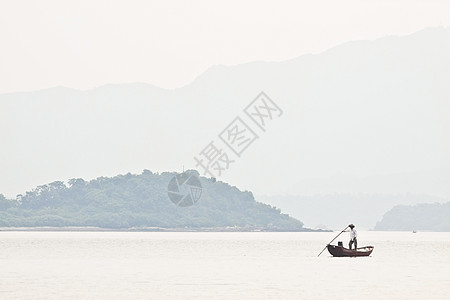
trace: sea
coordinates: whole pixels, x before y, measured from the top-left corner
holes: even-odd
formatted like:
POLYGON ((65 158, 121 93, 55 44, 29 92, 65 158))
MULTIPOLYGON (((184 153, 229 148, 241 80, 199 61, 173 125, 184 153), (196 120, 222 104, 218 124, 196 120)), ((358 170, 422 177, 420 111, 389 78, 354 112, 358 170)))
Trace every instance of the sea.
MULTIPOLYGON (((71 232, 0 231, 0 299, 259 299, 450 299, 450 233, 424 232, 393 232, 359 231, 358 246, 371 245, 375 247, 371 257, 343 258, 333 258, 326 249, 318 258, 319 253, 338 232, 292 232, 288 233, 250 232, 71 232)), ((344 233, 336 241, 348 242, 348 233, 344 233)))

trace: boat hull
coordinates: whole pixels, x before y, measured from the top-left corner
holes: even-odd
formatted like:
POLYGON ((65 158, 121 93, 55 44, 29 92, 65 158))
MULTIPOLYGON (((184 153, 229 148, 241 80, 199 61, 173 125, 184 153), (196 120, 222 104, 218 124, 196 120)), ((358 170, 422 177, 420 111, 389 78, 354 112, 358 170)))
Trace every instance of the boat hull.
POLYGON ((353 250, 347 249, 341 246, 329 245, 327 245, 327 246, 329 253, 335 257, 353 257, 368 256, 372 253, 374 246, 369 246, 356 249, 358 250, 353 250))

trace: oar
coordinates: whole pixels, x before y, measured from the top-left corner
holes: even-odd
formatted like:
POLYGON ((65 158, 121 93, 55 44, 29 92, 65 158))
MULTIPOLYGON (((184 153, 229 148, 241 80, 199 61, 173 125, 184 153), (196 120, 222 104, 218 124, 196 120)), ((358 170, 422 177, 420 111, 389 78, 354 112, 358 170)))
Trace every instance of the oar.
POLYGON ((350 226, 348 226, 342 230, 335 238, 331 240, 319 254, 318 256, 320 256, 327 247, 328 245, 332 243, 336 238, 344 232, 345 232, 345 230, 350 226))

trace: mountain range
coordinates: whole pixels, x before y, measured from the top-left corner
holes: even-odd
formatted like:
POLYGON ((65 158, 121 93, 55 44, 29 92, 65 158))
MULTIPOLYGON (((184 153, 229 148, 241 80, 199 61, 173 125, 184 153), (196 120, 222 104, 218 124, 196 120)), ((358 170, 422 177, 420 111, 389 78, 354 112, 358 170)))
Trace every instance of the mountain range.
POLYGON ((234 66, 213 66, 187 86, 170 91, 143 83, 109 85, 83 91, 60 87, 31 92, 0 95, 0 187, 0 192, 11 198, 38 185, 57 180, 81 177, 89 179, 129 172, 140 173, 143 169, 180 171, 183 167, 201 170, 194 159, 212 140, 220 142, 219 135, 237 116, 254 126, 242 110, 262 91, 281 108, 284 114, 272 120, 265 131, 252 127, 259 138, 239 156, 229 154, 234 161, 219 178, 259 195, 309 195, 337 193, 425 194, 435 197, 450 197, 450 159, 450 84, 450 30, 445 28, 430 28, 405 36, 391 36, 372 41, 349 42, 315 55, 305 55, 283 62, 255 62, 234 66))

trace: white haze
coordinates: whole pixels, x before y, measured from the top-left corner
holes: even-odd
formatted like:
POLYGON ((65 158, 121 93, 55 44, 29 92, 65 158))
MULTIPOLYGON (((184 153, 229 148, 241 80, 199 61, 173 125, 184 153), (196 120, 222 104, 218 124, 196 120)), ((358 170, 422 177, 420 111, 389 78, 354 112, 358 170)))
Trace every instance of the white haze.
POLYGON ((262 89, 284 109, 284 115, 269 125, 267 133, 251 146, 221 179, 258 194, 375 193, 420 193, 450 198, 450 134, 450 89, 448 83, 450 76, 450 4, 445 1, 416 1, 341 2, 257 1, 237 2, 183 1, 80 1, 63 4, 59 1, 16 1, 2 4, 0 11, 0 124, 0 192, 10 197, 51 181, 80 177, 87 179, 129 172, 181 170, 195 167, 193 159, 262 89))
POLYGON ((51 0, 33 1, 18 0, 14 1, 2 1, 0 8, 0 93, 29 91, 57 86, 85 89, 113 83, 144 82, 166 88, 176 88, 187 84, 211 66, 219 64, 232 65, 258 60, 271 61, 281 61, 309 53, 318 53, 346 41, 378 38, 388 35, 406 35, 427 27, 450 26, 450 2, 443 0, 360 1, 356 0, 332 1, 297 1, 293 0, 267 1, 213 1, 207 0, 177 1, 115 1, 93 0, 65 1, 51 0))
POLYGON ((220 179, 259 194, 306 194, 339 192, 350 193, 419 193, 448 197, 450 173, 449 140, 450 89, 448 83, 450 75, 450 29, 425 29, 410 36, 385 38, 370 42, 353 42, 344 44, 318 55, 308 55, 284 62, 274 63, 256 62, 232 67, 218 66, 210 69, 188 86, 174 90, 164 90, 145 84, 110 85, 87 91, 56 88, 30 93, 5 94, 0 96, 0 137, 6 147, 1 147, 0 191, 11 196, 50 181, 76 177, 91 178, 129 172, 140 172, 145 168, 158 172, 195 167, 193 158, 263 89, 284 111, 283 116, 270 123, 268 129, 220 179))

